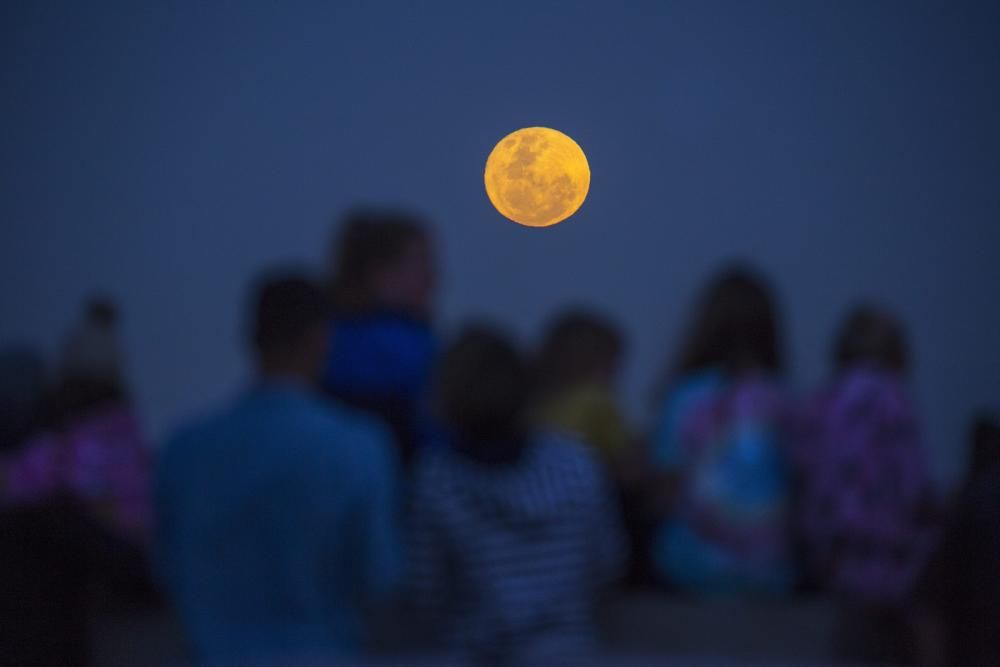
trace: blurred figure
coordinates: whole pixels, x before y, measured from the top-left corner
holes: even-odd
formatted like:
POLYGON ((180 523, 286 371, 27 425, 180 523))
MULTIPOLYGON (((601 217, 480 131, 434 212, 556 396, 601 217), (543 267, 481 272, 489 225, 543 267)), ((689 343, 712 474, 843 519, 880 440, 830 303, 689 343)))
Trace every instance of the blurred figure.
POLYGON ((785 437, 786 400, 778 380, 782 367, 782 342, 778 315, 768 284, 754 272, 743 268, 730 268, 713 279, 702 296, 679 357, 668 378, 659 425, 652 444, 654 464, 660 471, 677 475, 678 495, 674 512, 658 529, 651 556, 660 579, 687 592, 705 594, 769 593, 790 591, 795 581, 788 528, 789 476, 785 437))
POLYGON ((400 573, 400 548, 396 522, 396 485, 394 457, 388 434, 375 424, 328 403, 310 392, 324 365, 328 341, 327 297, 319 287, 305 278, 293 276, 263 281, 255 294, 252 339, 259 376, 257 384, 228 408, 181 431, 165 447, 157 473, 158 565, 199 660, 235 664, 250 659, 285 661, 308 655, 351 655, 360 649, 364 630, 363 609, 388 591, 400 573))
POLYGON ((86 306, 84 318, 67 340, 52 389, 41 398, 42 368, 37 358, 20 358, 13 384, 29 401, 16 404, 35 411, 28 425, 24 423, 15 447, 0 457, 0 586, 5 618, 18 620, 0 652, 13 664, 86 664, 88 660, 88 627, 95 590, 101 590, 104 605, 156 603, 147 565, 150 509, 150 453, 124 387, 120 350, 117 343, 115 307, 107 300, 93 300, 86 306))
POLYGON ((55 418, 71 418, 73 414, 85 411, 92 406, 121 399, 125 395, 124 379, 124 364, 118 329, 119 311, 113 301, 106 297, 93 297, 86 303, 81 321, 76 325, 64 342, 57 370, 58 375, 54 401, 55 418))
POLYGON ((332 285, 334 308, 330 355, 322 379, 322 386, 327 393, 347 404, 382 418, 393 430, 404 463, 408 463, 424 435, 426 410, 426 391, 437 345, 430 324, 435 282, 432 242, 426 224, 419 218, 406 212, 390 210, 358 210, 348 214, 331 253, 332 285))
POLYGON ((921 443, 920 425, 906 386, 909 356, 902 326, 889 314, 878 308, 863 306, 850 313, 842 326, 834 348, 835 374, 831 384, 807 405, 797 454, 801 484, 797 522, 809 574, 823 589, 833 592, 849 605, 843 624, 845 659, 900 660, 910 641, 905 635, 899 615, 933 544, 932 516, 933 496, 921 443))
POLYGON ((897 603, 905 598, 925 560, 930 537, 924 516, 931 506, 932 492, 920 439, 920 426, 905 384, 909 357, 902 327, 889 313, 866 305, 853 311, 843 324, 834 349, 835 374, 831 384, 807 405, 804 436, 798 447, 802 480, 798 523, 804 539, 810 570, 825 588, 853 599, 882 604, 897 603))
POLYGON ((525 411, 530 388, 526 363, 509 341, 489 331, 473 329, 463 333, 444 355, 437 380, 437 398, 443 422, 450 431, 454 446, 428 452, 416 471, 412 516, 412 584, 415 604, 432 626, 432 635, 439 646, 480 662, 510 662, 515 664, 548 658, 560 660, 592 650, 595 639, 594 608, 598 592, 617 575, 623 562, 623 544, 614 503, 597 461, 585 448, 570 441, 535 435, 525 428, 525 411))
POLYGON ((566 312, 556 319, 544 336, 537 365, 538 422, 541 427, 572 434, 591 447, 608 465, 620 461, 632 442, 628 426, 618 406, 614 391, 623 349, 622 337, 616 326, 598 315, 580 310, 566 312))
POLYGON ((3 481, 0 504, 17 505, 40 504, 55 500, 71 500, 107 529, 131 544, 145 549, 148 543, 151 511, 150 450, 133 412, 127 403, 108 403, 28 439, 10 455, 0 460, 0 477, 3 481))
POLYGON ((540 429, 569 434, 592 448, 605 465, 615 484, 629 541, 628 583, 637 586, 647 585, 651 577, 648 560, 649 540, 655 510, 651 488, 657 477, 649 475, 648 452, 632 431, 621 410, 614 391, 624 350, 623 336, 615 324, 598 314, 579 309, 568 311, 557 317, 545 333, 537 361, 535 421, 540 429))
POLYGON ((972 448, 969 468, 941 546, 923 576, 918 596, 925 621, 917 630, 924 649, 920 664, 939 665, 1000 666, 1000 570, 997 565, 1000 561, 1000 421, 995 416, 983 415, 975 422, 971 431, 972 448))
POLYGON ((12 504, 39 504, 64 496, 82 504, 82 508, 121 538, 144 548, 147 542, 150 518, 150 451, 124 386, 122 357, 117 336, 117 308, 108 299, 92 299, 86 306, 83 320, 68 337, 42 419, 44 427, 8 456, 0 460, 0 473, 4 478, 3 499, 12 504))

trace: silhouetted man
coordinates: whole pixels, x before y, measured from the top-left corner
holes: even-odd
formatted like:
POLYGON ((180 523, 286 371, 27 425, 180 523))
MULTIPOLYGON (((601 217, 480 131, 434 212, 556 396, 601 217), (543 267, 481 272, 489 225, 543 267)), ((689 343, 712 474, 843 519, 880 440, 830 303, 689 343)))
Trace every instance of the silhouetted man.
POLYGON ((310 656, 349 655, 359 650, 363 636, 363 606, 387 591, 397 576, 400 554, 395 522, 395 468, 392 446, 382 428, 309 393, 325 361, 328 321, 325 296, 315 284, 298 276, 264 282, 257 292, 252 337, 259 374, 257 385, 222 412, 181 431, 164 449, 157 477, 158 564, 199 660, 230 663, 250 659, 279 662, 310 656))

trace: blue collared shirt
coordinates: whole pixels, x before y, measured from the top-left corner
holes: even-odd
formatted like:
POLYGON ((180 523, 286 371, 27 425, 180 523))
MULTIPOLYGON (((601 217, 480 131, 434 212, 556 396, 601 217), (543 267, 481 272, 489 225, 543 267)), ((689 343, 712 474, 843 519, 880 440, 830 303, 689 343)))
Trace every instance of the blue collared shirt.
POLYGON ((362 605, 385 593, 396 583, 403 560, 397 522, 397 486, 394 453, 383 426, 337 407, 294 386, 273 384, 253 389, 225 411, 181 431, 166 445, 157 469, 157 561, 168 592, 180 614, 198 659, 209 662, 316 654, 350 654, 358 651, 363 635, 362 605))

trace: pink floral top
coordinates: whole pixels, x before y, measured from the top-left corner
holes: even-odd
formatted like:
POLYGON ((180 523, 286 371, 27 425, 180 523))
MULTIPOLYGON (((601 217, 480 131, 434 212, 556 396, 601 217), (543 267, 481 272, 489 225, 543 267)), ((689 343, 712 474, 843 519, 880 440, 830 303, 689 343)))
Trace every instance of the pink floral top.
POLYGON ((37 503, 62 495, 67 495, 78 500, 99 519, 128 539, 146 544, 150 525, 150 477, 151 457, 134 414, 127 405, 114 405, 100 408, 74 422, 64 431, 43 433, 29 440, 12 455, 0 460, 0 506, 37 503))

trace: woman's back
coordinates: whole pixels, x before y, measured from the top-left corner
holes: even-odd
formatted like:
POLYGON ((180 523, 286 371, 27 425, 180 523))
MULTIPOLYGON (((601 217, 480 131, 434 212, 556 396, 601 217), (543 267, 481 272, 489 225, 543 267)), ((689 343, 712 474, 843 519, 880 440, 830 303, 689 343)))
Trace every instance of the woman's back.
POLYGON ((842 324, 833 348, 834 380, 808 403, 802 417, 796 446, 801 487, 798 521, 807 564, 817 583, 858 603, 894 606, 907 596, 934 540, 932 490, 922 451, 919 421, 905 385, 910 355, 902 323, 882 307, 862 304, 851 311, 842 324))
POLYGON ((595 458, 578 444, 549 437, 532 440, 516 462, 501 466, 482 465, 456 452, 433 453, 420 465, 415 483, 412 556, 415 602, 433 616, 444 647, 482 660, 504 658, 519 661, 587 652, 594 640, 593 607, 597 590, 616 575, 623 560, 623 543, 614 504, 595 458))
POLYGON ((931 513, 931 487, 921 447, 919 425, 901 379, 887 373, 858 368, 841 374, 831 386, 809 402, 802 420, 803 431, 796 450, 802 485, 798 525, 803 536, 809 565, 822 585, 847 596, 869 602, 893 603, 907 595, 932 546, 931 513))
POLYGON ((790 486, 785 440, 786 399, 777 384, 762 374, 729 381, 724 374, 710 371, 687 377, 667 396, 654 446, 654 460, 663 469, 674 471, 680 477, 680 494, 674 515, 662 524, 655 540, 653 558, 662 577, 685 590, 703 593, 732 593, 744 591, 784 591, 794 584, 788 528, 790 486))

